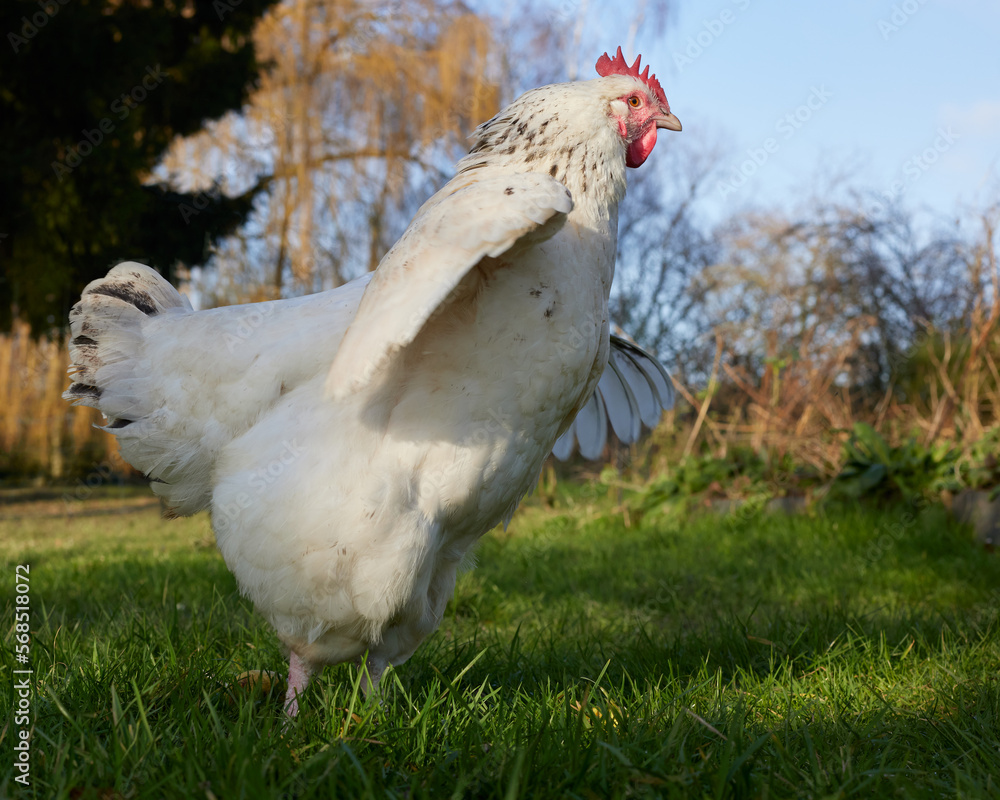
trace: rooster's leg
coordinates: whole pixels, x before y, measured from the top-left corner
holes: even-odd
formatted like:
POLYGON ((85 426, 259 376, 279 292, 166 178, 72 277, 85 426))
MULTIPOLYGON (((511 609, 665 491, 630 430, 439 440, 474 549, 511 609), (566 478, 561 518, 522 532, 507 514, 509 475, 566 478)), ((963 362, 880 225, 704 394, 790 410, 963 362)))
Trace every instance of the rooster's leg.
POLYGON ((361 691, 366 698, 373 696, 379 697, 379 683, 386 667, 388 666, 386 659, 369 656, 366 661, 362 661, 358 668, 362 671, 361 682, 361 691))
POLYGON ((298 698, 303 695, 310 678, 312 670, 293 650, 290 655, 289 664, 288 686, 286 696, 284 710, 289 717, 295 717, 298 712, 298 698))

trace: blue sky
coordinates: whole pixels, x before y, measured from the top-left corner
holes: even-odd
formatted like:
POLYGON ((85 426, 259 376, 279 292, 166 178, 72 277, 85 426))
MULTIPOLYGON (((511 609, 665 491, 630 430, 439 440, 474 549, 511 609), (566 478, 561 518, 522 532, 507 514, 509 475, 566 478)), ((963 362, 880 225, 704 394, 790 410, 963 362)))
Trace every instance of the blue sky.
MULTIPOLYGON (((897 198, 913 209, 928 209, 946 217, 962 206, 980 207, 1000 196, 1000 0, 850 0, 834 3, 751 0, 674 0, 666 28, 641 27, 635 47, 663 83, 672 108, 684 123, 684 135, 723 145, 723 175, 732 191, 716 183, 708 194, 719 212, 731 212, 751 203, 791 205, 818 184, 818 175, 847 169, 854 185, 897 198)), ((613 51, 616 42, 599 42, 613 51)))

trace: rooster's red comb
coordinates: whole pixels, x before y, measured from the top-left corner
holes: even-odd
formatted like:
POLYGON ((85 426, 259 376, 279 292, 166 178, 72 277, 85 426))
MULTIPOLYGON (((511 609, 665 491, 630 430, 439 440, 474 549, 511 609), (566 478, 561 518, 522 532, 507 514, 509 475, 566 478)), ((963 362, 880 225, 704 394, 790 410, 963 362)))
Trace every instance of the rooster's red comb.
POLYGON ((644 72, 640 74, 639 70, 641 55, 637 57, 634 64, 629 67, 623 55, 620 45, 617 49, 616 57, 612 60, 606 52, 599 58, 596 64, 596 70, 601 77, 617 74, 632 76, 640 80, 648 86, 669 113, 669 105, 664 92, 659 82, 654 75, 649 75, 649 66, 647 65, 644 72))

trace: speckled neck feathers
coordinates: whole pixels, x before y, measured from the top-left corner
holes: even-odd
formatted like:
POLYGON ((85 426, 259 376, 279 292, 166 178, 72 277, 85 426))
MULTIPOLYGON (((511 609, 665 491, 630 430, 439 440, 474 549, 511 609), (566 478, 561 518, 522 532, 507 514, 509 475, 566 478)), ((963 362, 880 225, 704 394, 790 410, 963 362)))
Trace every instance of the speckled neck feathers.
POLYGON ((625 155, 624 144, 607 112, 607 103, 629 90, 633 79, 620 76, 585 82, 551 85, 527 92, 476 130, 472 150, 457 164, 457 175, 500 168, 509 171, 537 172, 551 175, 569 188, 578 210, 605 219, 616 215, 617 205, 625 193, 625 155))

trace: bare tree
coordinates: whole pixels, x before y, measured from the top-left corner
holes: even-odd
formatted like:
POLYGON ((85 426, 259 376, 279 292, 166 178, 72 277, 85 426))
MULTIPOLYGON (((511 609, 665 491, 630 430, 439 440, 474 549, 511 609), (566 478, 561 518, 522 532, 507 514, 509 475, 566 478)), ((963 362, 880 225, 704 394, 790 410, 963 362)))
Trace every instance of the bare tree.
POLYGON ((912 216, 897 208, 865 212, 860 201, 820 203, 803 209, 791 218, 778 213, 751 213, 735 218, 719 233, 725 248, 725 257, 702 277, 709 317, 725 322, 735 354, 764 353, 759 341, 765 332, 776 331, 790 353, 797 348, 805 332, 825 331, 813 344, 820 347, 855 337, 857 320, 871 320, 849 364, 850 375, 841 379, 874 396, 884 393, 921 331, 929 325, 948 331, 967 322, 983 287, 968 279, 969 245, 954 229, 917 233, 912 216))

